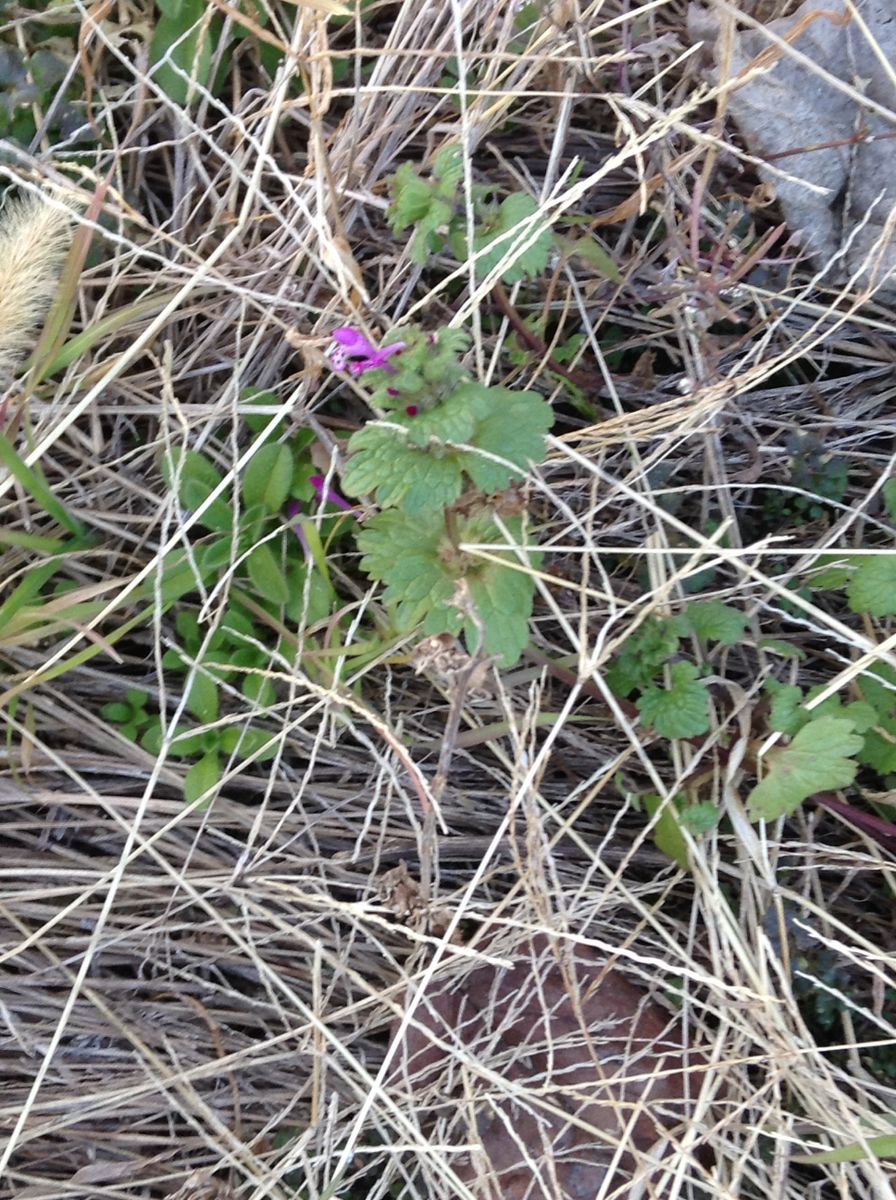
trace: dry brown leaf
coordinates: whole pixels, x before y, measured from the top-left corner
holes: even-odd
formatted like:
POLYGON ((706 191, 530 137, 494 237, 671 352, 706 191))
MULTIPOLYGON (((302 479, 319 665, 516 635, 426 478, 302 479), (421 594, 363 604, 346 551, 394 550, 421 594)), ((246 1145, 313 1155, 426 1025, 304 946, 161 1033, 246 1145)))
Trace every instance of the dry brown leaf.
MULTIPOLYGON (((457 1145, 476 1143, 474 1154, 460 1152, 450 1160, 458 1177, 483 1200, 592 1200, 610 1175, 610 1188, 623 1186, 638 1173, 659 1171, 674 1131, 688 1121, 706 1060, 683 1047, 681 1025, 635 984, 602 962, 593 950, 538 933, 507 953, 494 941, 476 943, 496 957, 510 957, 512 967, 481 966, 459 979, 438 983, 414 1012, 415 1026, 403 1033, 392 1080, 419 1114, 430 1112, 436 1139, 457 1145)), ((612 1192, 620 1200, 627 1192, 612 1192)))

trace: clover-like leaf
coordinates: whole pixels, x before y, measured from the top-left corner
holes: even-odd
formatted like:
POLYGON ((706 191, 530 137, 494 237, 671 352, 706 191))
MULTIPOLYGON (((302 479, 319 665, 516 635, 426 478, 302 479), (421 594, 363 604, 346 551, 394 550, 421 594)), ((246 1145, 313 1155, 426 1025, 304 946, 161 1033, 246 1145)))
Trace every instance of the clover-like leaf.
POLYGON ((686 661, 671 664, 669 669, 670 679, 668 687, 652 686, 646 689, 635 703, 644 723, 649 725, 661 736, 669 738, 683 738, 697 736, 709 730, 709 697, 705 684, 699 680, 697 667, 686 661))
POLYGON ((863 749, 863 738, 857 733, 851 720, 841 717, 825 716, 806 724, 787 747, 774 747, 765 758, 766 774, 747 796, 747 811, 751 819, 771 820, 793 813, 805 799, 816 792, 846 787, 855 780, 858 764, 853 757, 863 749))
POLYGON ((896 614, 896 553, 865 557, 855 571, 848 585, 847 593, 850 610, 857 613, 866 613, 872 616, 881 617, 896 614))

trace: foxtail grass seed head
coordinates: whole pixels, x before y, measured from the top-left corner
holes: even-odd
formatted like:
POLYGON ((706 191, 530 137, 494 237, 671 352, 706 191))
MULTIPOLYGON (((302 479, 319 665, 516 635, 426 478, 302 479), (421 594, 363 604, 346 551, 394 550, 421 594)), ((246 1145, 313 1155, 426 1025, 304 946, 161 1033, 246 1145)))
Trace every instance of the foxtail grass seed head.
POLYGON ((56 291, 60 271, 71 241, 71 227, 68 214, 38 197, 29 196, 23 199, 9 200, 0 209, 0 377, 13 373, 28 352, 32 351, 38 324, 45 314, 56 291))

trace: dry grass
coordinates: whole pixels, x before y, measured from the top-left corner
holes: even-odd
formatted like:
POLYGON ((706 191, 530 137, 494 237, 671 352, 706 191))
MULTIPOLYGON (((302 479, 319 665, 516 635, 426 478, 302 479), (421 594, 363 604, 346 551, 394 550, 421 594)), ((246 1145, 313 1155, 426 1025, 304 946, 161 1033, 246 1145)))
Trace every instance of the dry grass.
MULTIPOLYGON (((765 830, 746 822, 742 763, 763 679, 781 666, 758 641, 783 636, 808 653, 798 679, 845 689, 865 655, 896 664, 893 628, 783 589, 823 548, 886 544, 874 497, 894 462, 891 312, 868 295, 822 287, 794 250, 783 256, 789 277, 766 285, 742 264, 736 239, 710 262, 700 244, 725 247, 731 196, 748 197, 758 179, 725 114, 724 89, 701 82, 677 0, 556 3, 520 47, 511 4, 400 2, 375 11, 360 34, 370 53, 353 55, 354 25, 338 31, 309 5, 265 3, 269 34, 291 49, 281 74, 266 81, 246 44, 234 58, 222 99, 201 93, 189 117, 161 94, 123 31, 130 8, 77 9, 101 150, 41 146, 0 160, 0 177, 31 193, 91 196, 107 182, 95 261, 82 274, 75 327, 107 330, 53 380, 6 398, 21 452, 99 539, 70 560, 65 574, 100 603, 53 637, 1 640, 5 714, 2 774, 1 1194, 19 1198, 467 1197, 425 1110, 409 1106, 386 1079, 388 1032, 417 984, 458 970, 467 954, 455 931, 486 919, 520 932, 543 928, 596 948, 661 998, 680 988, 686 1033, 710 1061, 682 1153, 665 1158, 644 1196, 880 1199, 894 1193, 884 1161, 798 1168, 790 1155, 892 1131, 895 1091, 869 1069, 867 1040, 894 1041, 893 858, 819 807, 765 830), (359 321, 379 330, 408 320, 469 325, 481 375, 550 393, 564 414, 532 493, 547 550, 533 635, 540 653, 569 661, 571 683, 530 662, 507 676, 493 702, 465 708, 444 791, 432 783, 453 697, 400 663, 336 661, 327 683, 302 637, 291 660, 271 659, 281 698, 265 718, 279 745, 273 763, 232 762, 208 811, 184 810, 181 761, 151 758, 102 720, 98 707, 136 685, 161 702, 175 731, 184 706, 159 664, 172 630, 161 611, 111 646, 105 639, 133 613, 133 594, 190 531, 158 475, 162 451, 178 444, 204 449, 232 481, 244 460, 240 388, 273 389, 292 428, 312 427, 327 446, 335 391, 321 356, 333 326, 359 321), (461 141, 471 177, 533 192, 547 217, 587 212, 623 278, 613 285, 578 260, 556 262, 539 299, 564 338, 588 334, 576 371, 598 419, 577 414, 543 361, 512 369, 504 352, 514 335, 489 281, 467 267, 420 273, 384 223, 387 177, 452 137, 461 141), (705 750, 649 738, 625 716, 601 681, 610 654, 642 619, 680 604, 688 577, 713 567, 711 591, 750 614, 746 643, 712 658, 719 723, 705 750), (757 517, 767 491, 786 485, 786 433, 796 425, 853 467, 849 495, 833 516, 777 538, 757 517), (693 845, 690 877, 653 849, 649 829, 615 782, 670 798, 704 766, 705 792, 729 820, 693 845), (852 988, 832 1047, 807 1026, 795 995, 801 972, 823 952, 834 956, 852 988), (441 812, 434 862, 420 796, 441 812), (423 892, 408 895, 389 873, 403 860, 423 892), (98 641, 103 652, 77 666, 72 657, 98 641), (334 83, 333 59, 348 58, 347 77, 334 83)), ((1 523, 12 533, 50 528, 18 483, 0 474, 1 523)), ((357 620, 371 602, 349 561, 335 564, 357 620)), ((17 584, 36 560, 27 547, 5 547, 1 575, 17 584)), ((226 570, 200 610, 214 622, 232 584, 226 570)), ((4 37, 26 37, 29 14, 13 10, 4 37)), ((511 289, 524 317, 538 306, 511 289)), ((775 224, 757 213, 757 236, 775 224)))

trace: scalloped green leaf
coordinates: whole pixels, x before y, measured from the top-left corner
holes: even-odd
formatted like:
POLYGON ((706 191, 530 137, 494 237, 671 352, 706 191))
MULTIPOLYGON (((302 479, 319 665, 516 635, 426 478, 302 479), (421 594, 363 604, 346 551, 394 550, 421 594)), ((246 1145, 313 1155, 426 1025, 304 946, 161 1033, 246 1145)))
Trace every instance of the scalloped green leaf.
POLYGON ((669 687, 653 686, 646 689, 635 703, 643 721, 664 738, 685 738, 700 735, 708 731, 710 725, 709 708, 709 696, 705 685, 698 677, 698 670, 694 664, 686 662, 672 663, 669 669, 669 687))
POLYGON ((655 617, 649 617, 627 638, 617 657, 605 673, 606 680, 613 693, 626 698, 636 689, 648 687, 653 678, 669 658, 676 653, 680 640, 672 622, 655 617))
POLYGON ((465 472, 481 491, 496 492, 523 477, 530 463, 544 457, 544 438, 553 421, 552 409, 538 394, 470 383, 462 384, 446 402, 413 417, 393 416, 388 427, 371 423, 352 436, 348 446, 351 456, 342 477, 343 490, 350 496, 374 495, 381 507, 401 507, 413 515, 439 511, 454 502, 463 490, 465 472), (512 467, 473 452, 454 449, 457 444, 467 444, 510 461, 512 467))
POLYGON ((702 641, 716 641, 728 646, 736 645, 743 639, 748 619, 742 612, 720 601, 690 601, 682 613, 675 618, 675 626, 678 632, 683 635, 691 632, 702 641))
POLYGON ((853 757, 863 749, 863 737, 856 733, 852 721, 841 717, 825 716, 806 724, 786 747, 774 747, 765 758, 766 775, 747 796, 747 811, 752 820, 772 820, 793 813, 805 799, 814 793, 846 787, 854 781, 859 766, 853 757))
MULTIPOLYGON (((392 611, 398 630, 410 630, 422 625, 423 633, 462 632, 469 651, 474 650, 479 637, 475 621, 459 612, 452 602, 463 578, 485 631, 484 652, 498 656, 503 667, 515 664, 529 640, 528 626, 534 592, 534 580, 530 574, 513 566, 520 562, 514 551, 498 549, 503 536, 489 513, 457 520, 458 543, 495 545, 494 553, 507 562, 494 562, 475 557, 472 552, 460 552, 451 542, 444 528, 437 523, 396 510, 387 510, 368 521, 356 539, 363 556, 361 566, 371 578, 386 585, 382 599, 392 611)), ((516 545, 522 544, 522 523, 518 518, 505 523, 516 545)), ((529 563, 537 565, 538 555, 529 554, 529 563)))
POLYGON ((847 596, 850 609, 857 613, 864 613, 877 617, 882 617, 896 614, 896 552, 862 559, 847 586, 847 596))
POLYGON ((477 411, 483 414, 477 422, 470 441, 478 449, 507 460, 518 470, 472 452, 464 452, 460 457, 461 464, 475 485, 484 492, 491 493, 502 490, 525 476, 530 464, 542 461, 545 451, 545 438, 553 423, 553 412, 550 405, 535 393, 514 391, 499 386, 486 388, 473 384, 466 387, 476 391, 477 411))
POLYGON ((486 215, 485 219, 474 235, 474 252, 486 251, 477 261, 477 275, 484 276, 503 264, 501 279, 509 285, 537 275, 546 269, 553 242, 551 229, 543 229, 529 246, 524 245, 531 238, 535 225, 531 220, 538 211, 538 205, 532 197, 522 193, 513 193, 504 199, 497 210, 486 215), (517 237, 507 236, 516 230, 517 237))

